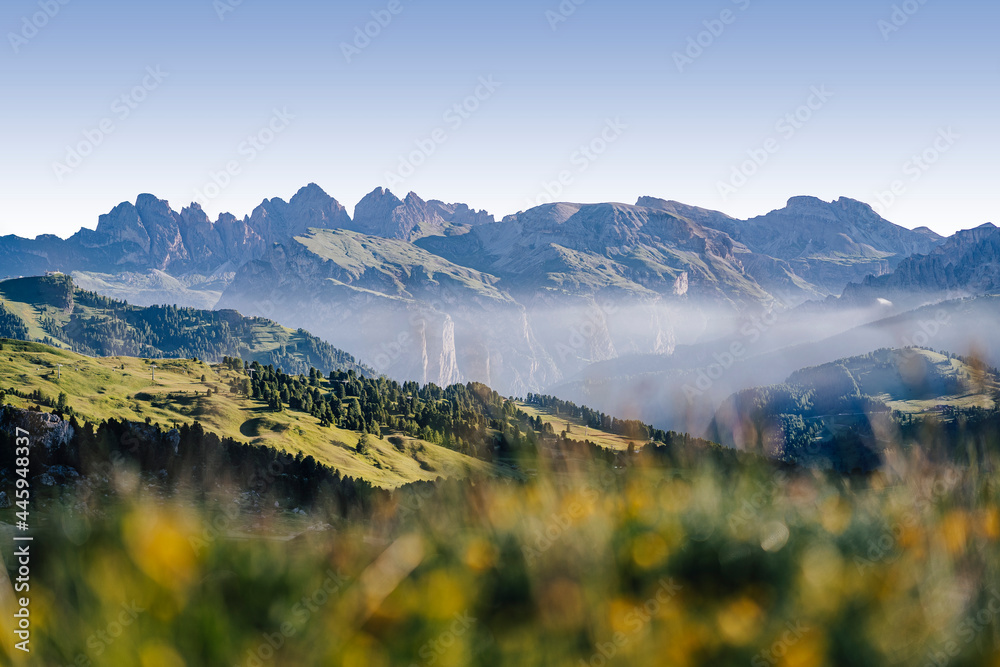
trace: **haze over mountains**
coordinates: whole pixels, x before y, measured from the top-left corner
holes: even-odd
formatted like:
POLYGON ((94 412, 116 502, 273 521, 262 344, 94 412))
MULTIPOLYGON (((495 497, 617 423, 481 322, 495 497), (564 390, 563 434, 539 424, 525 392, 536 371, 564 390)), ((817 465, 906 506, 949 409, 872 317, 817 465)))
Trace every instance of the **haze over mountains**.
MULTIPOLYGON (((909 230, 883 219, 867 204, 843 198, 830 203, 811 197, 793 197, 785 208, 748 220, 653 197, 641 197, 636 204, 546 204, 499 220, 465 205, 424 200, 412 193, 401 199, 380 187, 365 197, 350 216, 344 206, 313 183, 290 198, 265 200, 242 220, 226 213, 213 223, 196 203, 175 213, 166 202, 146 194, 101 216, 96 230, 82 230, 67 240, 45 235, 31 241, 11 236, 0 238, 0 273, 16 276, 55 271, 71 272, 80 286, 142 305, 164 303, 233 309, 311 331, 393 377, 445 384, 468 380, 482 381, 509 395, 565 386, 571 398, 602 407, 602 399, 571 384, 610 367, 617 378, 633 358, 676 367, 692 350, 731 340, 749 318, 774 310, 788 313, 781 326, 767 327, 765 352, 830 336, 900 310, 905 301, 913 308, 943 295, 988 294, 998 286, 1000 235, 991 224, 945 239, 926 228, 909 230), (831 314, 830 322, 817 326, 816 309, 831 314), (885 302, 899 300, 897 311, 886 310, 885 302)), ((657 420, 642 407, 633 406, 642 416, 657 420)))

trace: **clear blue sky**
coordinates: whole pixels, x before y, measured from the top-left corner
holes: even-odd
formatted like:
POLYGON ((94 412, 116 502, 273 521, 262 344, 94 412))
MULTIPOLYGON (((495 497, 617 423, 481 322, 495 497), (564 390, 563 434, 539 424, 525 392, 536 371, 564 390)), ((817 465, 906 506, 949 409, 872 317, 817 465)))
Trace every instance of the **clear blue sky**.
POLYGON ((884 209, 887 219, 909 227, 927 225, 943 234, 997 220, 998 88, 1000 77, 999 4, 970 0, 907 0, 913 14, 892 33, 893 1, 714 0, 703 2, 583 1, 568 18, 559 15, 559 0, 480 2, 433 0, 311 2, 304 0, 176 0, 156 3, 113 0, 6 0, 0 7, 0 76, 3 98, 0 233, 68 235, 120 202, 147 191, 184 207, 231 161, 239 171, 204 204, 209 213, 246 214, 265 197, 288 197, 307 182, 316 182, 350 209, 377 185, 484 208, 500 216, 526 208, 564 175, 558 200, 634 202, 640 194, 670 198, 746 217, 781 207, 790 195, 855 198, 874 203, 897 182, 897 200, 884 209), (372 11, 392 18, 349 63, 342 49, 372 18, 372 11), (421 141, 436 148, 399 184, 390 175, 421 141), (825 87, 832 95, 791 125, 776 122, 809 101, 811 87, 825 87), (732 170, 769 147, 777 150, 742 184, 732 170), (707 29, 721 34, 701 34, 703 53, 679 69, 675 55, 707 29), (91 151, 67 172, 67 145, 91 151), (478 90, 476 111, 445 114, 478 90), (908 163, 926 150, 934 158, 936 141, 945 151, 931 164, 908 163), (585 143, 602 149, 602 133, 612 141, 593 159, 577 151, 585 143), (167 74, 160 81, 147 75, 147 67, 167 74), (295 118, 273 119, 275 108, 295 118), (103 124, 114 131, 97 142, 103 124), (479 87, 492 76, 499 88, 479 87), (721 194, 722 182, 741 185, 721 194), (244 142, 254 134, 262 150, 244 142), (609 119, 626 127, 610 130, 609 119))

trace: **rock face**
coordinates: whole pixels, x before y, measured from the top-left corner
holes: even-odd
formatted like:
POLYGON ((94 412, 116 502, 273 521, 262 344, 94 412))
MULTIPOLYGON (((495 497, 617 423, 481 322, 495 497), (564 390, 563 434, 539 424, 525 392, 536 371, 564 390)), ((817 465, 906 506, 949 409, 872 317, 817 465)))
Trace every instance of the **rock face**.
POLYGON ((465 233, 473 226, 495 222, 493 216, 483 211, 474 211, 464 204, 447 204, 434 200, 426 202, 412 192, 402 201, 386 189, 378 188, 357 203, 353 223, 348 224, 347 228, 370 235, 410 241, 426 236, 465 233))
POLYGON ((11 434, 19 428, 31 434, 31 442, 34 447, 42 446, 47 450, 54 450, 64 448, 68 445, 74 434, 74 430, 70 423, 53 414, 16 409, 5 409, 0 412, 0 429, 11 434))
POLYGON ((881 275, 889 272, 905 258, 916 253, 926 253, 945 240, 927 228, 910 230, 891 223, 877 215, 868 204, 845 198, 828 203, 813 197, 792 197, 786 207, 746 221, 737 220, 720 213, 647 197, 640 200, 640 204, 661 208, 723 232, 755 253, 787 262, 798 276, 812 284, 822 294, 839 294, 846 284, 864 279, 867 275, 881 275))
POLYGON ((746 246, 733 240, 728 234, 656 208, 618 204, 548 204, 505 218, 502 222, 477 226, 465 235, 446 237, 427 237, 416 244, 456 263, 463 263, 501 278, 514 295, 526 302, 549 293, 588 297, 607 291, 619 297, 643 300, 682 297, 736 306, 770 300, 770 290, 793 290, 801 301, 812 294, 790 278, 793 269, 786 263, 752 253, 746 246), (772 269, 768 276, 763 267, 772 269))
POLYGON ((848 285, 843 292, 842 300, 848 303, 867 303, 877 299, 896 301, 924 300, 932 296, 956 297, 995 294, 1000 290, 1000 229, 989 223, 977 228, 960 232, 926 254, 917 254, 902 261, 892 273, 879 276, 868 276, 862 282, 848 285))
MULTIPOLYGON (((420 237, 415 244, 355 232, 316 230, 272 249, 240 270, 218 304, 312 330, 352 350, 379 369, 397 377, 441 383, 470 380, 484 381, 505 393, 535 392, 590 365, 625 354, 670 354, 678 343, 705 332, 717 312, 733 315, 746 308, 774 302, 779 292, 798 302, 820 293, 796 276, 789 262, 753 252, 727 234, 657 208, 616 204, 582 205, 552 204, 495 222, 485 222, 452 236, 437 222, 438 235, 420 237)), ((379 189, 358 206, 353 224, 386 235, 424 234, 430 227, 408 226, 419 207, 432 207, 410 194, 404 202, 379 189), (365 221, 393 221, 388 227, 365 221)))
MULTIPOLYGON (((379 370, 401 377, 446 385, 465 379, 460 368, 475 367, 478 377, 496 378, 496 372, 508 372, 501 355, 533 346, 525 327, 523 309, 495 286, 496 278, 443 260, 402 241, 368 236, 348 231, 315 230, 289 244, 273 246, 262 259, 245 264, 220 302, 220 307, 236 308, 248 314, 268 315, 288 325, 307 328, 356 351, 379 370)), ((506 386, 535 386, 529 369, 528 378, 504 377, 506 386)))

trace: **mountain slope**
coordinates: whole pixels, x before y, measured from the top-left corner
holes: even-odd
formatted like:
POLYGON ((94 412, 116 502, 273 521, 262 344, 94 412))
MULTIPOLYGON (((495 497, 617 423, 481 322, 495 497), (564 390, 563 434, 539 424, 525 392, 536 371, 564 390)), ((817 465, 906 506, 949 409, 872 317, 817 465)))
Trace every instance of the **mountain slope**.
POLYGON ((61 347, 92 356, 140 356, 148 358, 199 358, 218 363, 227 355, 279 366, 290 372, 304 372, 313 366, 327 371, 351 370, 368 375, 378 375, 375 371, 358 363, 352 356, 301 330, 292 330, 262 318, 246 318, 232 310, 208 311, 167 306, 142 308, 76 289, 68 276, 54 275, 45 277, 16 279, 0 282, 0 293, 5 311, 16 317, 24 330, 2 329, 0 335, 21 339, 43 340, 61 347))
POLYGON ((307 327, 361 354, 383 372, 391 371, 394 376, 447 385, 469 376, 507 386, 530 386, 530 379, 504 375, 525 365, 503 367, 503 355, 530 354, 534 344, 526 327, 523 309, 499 288, 496 277, 454 264, 404 241, 368 236, 352 231, 313 230, 288 244, 275 246, 260 260, 245 264, 221 299, 219 306, 266 314, 294 326, 307 327), (460 366, 478 369, 463 375, 460 366))
POLYGON ((311 227, 338 228, 349 224, 350 219, 343 206, 313 183, 299 190, 288 203, 278 198, 263 201, 249 216, 240 219, 225 213, 213 223, 197 203, 176 213, 168 203, 149 194, 140 194, 135 203, 124 202, 100 217, 95 230, 83 229, 66 240, 45 234, 32 240, 9 236, 0 238, 0 261, 6 276, 41 274, 47 271, 113 273, 126 271, 145 272, 152 270, 168 271, 173 275, 213 273, 228 265, 231 271, 248 260, 260 256, 272 243, 282 241, 311 227))
POLYGON ((502 277, 514 287, 581 291, 612 287, 647 296, 688 294, 741 304, 781 295, 782 302, 794 303, 826 294, 839 294, 847 283, 890 271, 907 255, 930 252, 943 239, 926 229, 910 231, 883 220, 869 206, 844 198, 828 204, 812 197, 792 197, 787 207, 744 222, 721 213, 650 197, 641 197, 637 206, 549 204, 497 221, 490 215, 463 205, 424 200, 411 192, 403 200, 379 187, 358 203, 353 221, 343 206, 313 183, 298 191, 290 200, 266 199, 243 220, 226 213, 213 223, 196 203, 175 213, 166 202, 144 193, 133 203, 124 202, 100 217, 96 230, 84 229, 65 241, 49 235, 30 240, 10 236, 0 239, 0 259, 8 276, 39 274, 50 271, 90 273, 95 286, 121 289, 114 295, 150 305, 153 301, 141 297, 174 293, 187 305, 200 297, 217 296, 242 264, 261 257, 273 243, 285 243, 312 228, 354 230, 368 235, 413 242, 458 264, 502 277), (142 275, 153 271, 166 272, 183 284, 146 286, 130 274, 142 275), (218 282, 212 289, 202 284, 218 282))
POLYGON ((957 411, 973 409, 994 409, 1000 385, 996 371, 973 360, 965 360, 918 348, 878 350, 870 354, 841 360, 795 372, 783 384, 750 389, 737 393, 722 404, 709 430, 709 436, 744 450, 765 452, 782 459, 800 462, 828 461, 840 469, 870 469, 879 466, 879 453, 885 445, 906 441, 898 435, 900 426, 915 419, 931 418, 949 420, 957 411))
POLYGON ((891 274, 877 276, 869 276, 859 283, 850 284, 845 288, 842 298, 848 304, 866 303, 878 299, 911 301, 936 296, 982 295, 1000 293, 1000 229, 989 223, 974 229, 959 232, 931 251, 910 257, 901 262, 891 274))
MULTIPOLYGON (((40 403, 55 406, 58 394, 66 394, 63 408, 91 421, 114 419, 141 422, 146 419, 165 425, 201 423, 205 429, 220 436, 295 453, 300 452, 342 472, 346 476, 365 479, 379 486, 391 487, 417 480, 433 480, 440 476, 462 476, 471 471, 497 473, 495 466, 431 442, 402 435, 403 447, 370 435, 368 453, 357 451, 362 433, 346 427, 322 426, 319 420, 299 410, 274 411, 266 401, 232 392, 229 385, 248 376, 224 364, 215 365, 183 359, 161 360, 153 370, 150 360, 125 357, 93 358, 39 344, 5 340, 0 368, 0 401, 23 408, 40 403)), ((332 388, 324 379, 322 390, 328 393, 332 388)))
POLYGON ((869 275, 880 275, 886 273, 911 254, 928 252, 943 241, 942 237, 925 228, 910 230, 893 224, 877 215, 868 204, 845 198, 828 203, 813 197, 792 197, 786 207, 752 219, 740 221, 720 213, 646 197, 640 203, 694 219, 706 226, 724 232, 753 252, 787 262, 791 265, 796 274, 826 294, 839 294, 845 284, 862 279, 869 275))
POLYGON ((991 333, 1000 330, 1000 295, 942 301, 897 314, 887 304, 855 309, 815 307, 748 317, 725 335, 678 347, 672 355, 628 355, 594 364, 547 388, 546 392, 614 414, 640 419, 665 429, 704 433, 719 405, 733 394, 756 386, 780 383, 797 369, 824 364, 884 348, 927 347, 979 358, 989 365, 1000 367, 1000 341, 991 333))
POLYGON ((504 219, 499 223, 480 225, 463 236, 423 238, 417 244, 453 261, 465 263, 503 278, 507 286, 516 293, 554 292, 575 295, 590 295, 605 289, 639 298, 677 297, 702 298, 734 304, 769 300, 768 287, 798 292, 802 299, 809 293, 792 277, 790 267, 774 262, 774 271, 759 284, 744 264, 754 262, 748 250, 724 233, 654 208, 616 204, 548 204, 504 219))
POLYGON ((242 220, 226 214, 213 224, 196 205, 175 214, 164 202, 146 194, 102 217, 96 231, 83 230, 68 241, 0 239, 0 254, 18 252, 7 271, 62 269, 89 289, 140 304, 175 303, 232 308, 313 330, 364 356, 386 373, 444 384, 469 379, 486 382, 507 394, 543 390, 593 364, 629 355, 672 355, 676 349, 724 336, 746 316, 773 308, 783 309, 839 292, 850 282, 891 271, 911 252, 929 252, 942 240, 927 230, 909 231, 883 220, 866 205, 845 198, 829 203, 808 197, 793 197, 786 208, 746 221, 683 204, 645 197, 635 205, 549 203, 498 221, 465 205, 423 200, 412 192, 402 200, 381 187, 363 198, 351 219, 339 203, 313 184, 286 201, 268 199, 242 220))

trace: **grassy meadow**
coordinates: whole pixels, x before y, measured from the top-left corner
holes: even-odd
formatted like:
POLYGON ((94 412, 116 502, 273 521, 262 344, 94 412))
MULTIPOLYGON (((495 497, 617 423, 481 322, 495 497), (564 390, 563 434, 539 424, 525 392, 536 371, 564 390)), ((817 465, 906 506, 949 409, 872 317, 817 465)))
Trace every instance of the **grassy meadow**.
MULTIPOLYGON (((402 452, 386 439, 371 438, 369 451, 363 455, 356 451, 361 434, 334 427, 321 427, 316 419, 301 413, 275 412, 260 402, 229 392, 229 383, 238 373, 219 366, 191 360, 154 360, 117 357, 93 358, 33 343, 6 340, 0 353, 0 389, 12 388, 28 393, 39 391, 53 400, 65 392, 68 404, 81 416, 98 422, 110 418, 152 422, 168 426, 199 421, 209 432, 294 453, 299 451, 350 476, 366 479, 379 486, 391 487, 413 481, 495 470, 493 466, 441 446, 405 436, 402 452)), ((24 408, 35 402, 9 395, 7 403, 24 408)))
POLYGON ((617 434, 607 432, 585 425, 581 419, 563 415, 556 415, 550 410, 518 401, 516 406, 533 418, 541 418, 543 424, 551 424, 554 432, 559 433, 568 429, 567 436, 581 440, 588 440, 604 448, 619 451, 626 451, 631 442, 639 449, 649 441, 633 440, 617 434))

